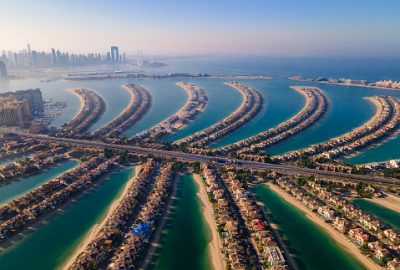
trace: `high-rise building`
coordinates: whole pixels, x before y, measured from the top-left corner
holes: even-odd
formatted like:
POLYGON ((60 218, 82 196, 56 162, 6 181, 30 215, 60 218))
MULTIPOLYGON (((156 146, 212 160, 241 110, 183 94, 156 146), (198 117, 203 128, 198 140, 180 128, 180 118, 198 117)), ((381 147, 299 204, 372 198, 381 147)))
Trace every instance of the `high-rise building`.
POLYGON ((57 65, 61 65, 62 61, 62 53, 58 50, 57 49, 56 55, 57 65))
POLYGON ((3 97, 11 97, 15 99, 17 101, 27 101, 29 105, 30 112, 33 114, 39 114, 43 112, 44 111, 43 104, 43 100, 41 90, 39 88, 35 89, 19 90, 15 92, 8 92, 2 93, 0 94, 0 98, 3 97))
POLYGON ((0 78, 8 77, 7 76, 7 71, 6 66, 4 62, 0 61, 0 78))
POLYGON ((144 64, 144 55, 142 50, 138 50, 137 57, 137 65, 139 66, 143 66, 144 64))
POLYGON ((54 67, 57 63, 57 59, 56 52, 54 48, 52 48, 51 53, 52 51, 51 56, 51 63, 54 67))
POLYGON ((116 46, 112 46, 111 49, 111 58, 112 62, 118 62, 120 57, 119 56, 119 48, 116 46))
POLYGON ((93 52, 86 54, 72 54, 52 48, 50 52, 45 52, 36 50, 32 50, 28 43, 27 49, 17 52, 5 51, 0 51, 0 60, 9 68, 23 69, 30 68, 45 68, 61 66, 82 65, 86 65, 110 63, 114 63, 123 62, 125 58, 123 54, 119 52, 119 48, 116 46, 112 46, 110 50, 106 54, 94 53, 93 52))
POLYGON ((28 101, 17 101, 14 97, 6 97, 0 98, 0 125, 9 125, 11 126, 22 125, 23 123, 32 119, 32 115, 30 110, 28 101))

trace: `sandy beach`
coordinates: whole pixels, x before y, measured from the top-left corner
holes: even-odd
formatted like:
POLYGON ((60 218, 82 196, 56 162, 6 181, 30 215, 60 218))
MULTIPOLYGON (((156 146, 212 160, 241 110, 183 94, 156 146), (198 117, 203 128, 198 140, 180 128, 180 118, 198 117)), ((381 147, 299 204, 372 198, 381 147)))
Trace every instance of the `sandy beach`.
POLYGON ((240 106, 236 108, 236 110, 229 115, 223 119, 214 124, 195 133, 175 141, 175 143, 180 143, 184 141, 189 137, 193 137, 193 136, 197 137, 200 134, 205 132, 207 133, 211 130, 215 129, 215 127, 222 125, 234 116, 234 115, 239 113, 245 107, 246 103, 246 96, 245 92, 241 89, 234 86, 232 86, 225 82, 224 84, 229 86, 233 88, 238 91, 241 95, 242 96, 242 100, 240 106))
POLYGON ((101 223, 94 225, 90 231, 85 237, 84 239, 74 252, 70 257, 66 263, 61 269, 65 270, 70 268, 76 259, 86 248, 95 238, 103 226, 104 226, 108 219, 117 208, 122 200, 127 194, 131 183, 136 177, 141 169, 142 165, 138 165, 134 167, 135 169, 135 173, 133 177, 126 183, 123 190, 117 199, 113 201, 113 202, 109 207, 107 213, 104 217, 101 223))
POLYGON ((347 251, 351 254, 368 269, 375 269, 379 270, 381 268, 365 256, 361 254, 357 247, 352 243, 343 235, 339 232, 333 229, 329 224, 325 223, 322 219, 317 216, 309 209, 287 193, 280 188, 268 182, 268 187, 279 195, 283 199, 297 208, 301 211, 304 212, 309 219, 320 227, 332 238, 341 246, 347 251))
POLYGON ((392 195, 388 194, 388 196, 384 198, 379 198, 367 199, 372 202, 373 202, 390 209, 400 213, 400 198, 392 195))
POLYGON ((221 240, 218 234, 217 229, 217 225, 214 217, 212 205, 209 200, 207 192, 199 174, 192 174, 193 178, 199 188, 199 192, 197 194, 200 200, 202 205, 203 215, 207 223, 212 234, 212 239, 208 247, 209 254, 212 262, 213 268, 216 270, 221 270, 226 269, 224 259, 220 249, 221 245, 221 240))
POLYGON ((136 94, 128 87, 129 86, 124 85, 122 87, 130 96, 130 101, 123 111, 111 120, 98 129, 100 130, 103 129, 104 129, 111 125, 113 125, 116 120, 117 119, 121 117, 127 113, 135 103, 137 98, 136 94))
MULTIPOLYGON (((173 115, 169 116, 153 126, 146 130, 141 132, 142 133, 150 131, 158 127, 164 127, 168 126, 168 120, 173 117, 177 117, 181 118, 188 105, 191 103, 192 96, 190 91, 184 87, 183 87, 177 83, 175 84, 177 85, 184 90, 188 97, 186 100, 184 105, 177 111, 176 111, 173 115)), ((185 125, 183 125, 176 129, 182 129, 187 126, 185 125)))
MULTIPOLYGON (((231 145, 239 145, 239 148, 243 148, 246 147, 241 145, 243 145, 253 141, 255 137, 256 138, 263 135, 264 134, 269 134, 272 128, 273 129, 277 129, 288 124, 289 123, 294 121, 294 119, 298 118, 308 110, 310 105, 311 99, 305 92, 300 90, 300 89, 305 87, 299 86, 291 86, 290 88, 294 89, 294 90, 300 94, 305 97, 305 102, 302 108, 302 109, 289 119, 285 121, 270 129, 268 129, 251 137, 245 138, 241 140, 226 146, 225 146, 221 148, 227 147, 231 145)), ((255 140, 258 141, 258 139, 255 140)))
POLYGON ((85 101, 83 97, 77 93, 76 92, 75 90, 78 90, 74 88, 69 88, 67 89, 66 90, 66 91, 79 98, 80 106, 79 110, 75 115, 70 121, 73 121, 78 115, 82 113, 85 107, 85 101))
POLYGON ((246 94, 243 90, 238 87, 232 85, 226 82, 223 84, 231 87, 238 91, 242 96, 242 101, 239 107, 232 113, 219 122, 217 123, 221 123, 227 121, 227 119, 231 118, 232 116, 233 115, 238 114, 246 105, 246 94))

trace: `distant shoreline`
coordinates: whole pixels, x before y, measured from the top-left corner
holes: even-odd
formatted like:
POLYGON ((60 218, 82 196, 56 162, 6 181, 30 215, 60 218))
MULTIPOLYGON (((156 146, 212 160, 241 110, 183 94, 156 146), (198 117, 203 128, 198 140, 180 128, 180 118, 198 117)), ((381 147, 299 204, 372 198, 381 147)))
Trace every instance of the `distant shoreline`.
POLYGON ((307 78, 301 79, 300 78, 298 79, 293 77, 289 77, 289 80, 294 81, 305 82, 309 82, 321 84, 337 85, 344 86, 360 87, 377 89, 390 90, 396 91, 400 91, 400 89, 396 88, 383 87, 379 86, 375 86, 363 84, 349 83, 334 82, 324 81, 317 81, 314 79, 305 79, 307 78))
POLYGON ((191 79, 189 78, 196 79, 259 79, 270 80, 274 78, 272 76, 256 75, 220 75, 198 74, 175 74, 154 75, 136 74, 138 73, 131 74, 127 73, 123 75, 115 75, 112 73, 107 74, 97 75, 90 76, 89 75, 66 77, 60 78, 60 80, 75 81, 103 80, 109 80, 132 79, 169 79, 173 78, 180 79, 191 79))

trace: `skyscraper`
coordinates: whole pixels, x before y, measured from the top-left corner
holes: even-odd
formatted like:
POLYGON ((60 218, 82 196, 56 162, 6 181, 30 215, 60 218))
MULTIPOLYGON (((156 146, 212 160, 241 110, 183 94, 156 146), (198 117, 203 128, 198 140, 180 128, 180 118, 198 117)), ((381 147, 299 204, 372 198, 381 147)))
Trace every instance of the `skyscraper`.
POLYGON ((51 59, 51 63, 54 67, 55 66, 57 62, 57 58, 56 53, 54 48, 53 47, 51 51, 52 53, 51 59))
POLYGON ((6 66, 4 62, 0 61, 0 78, 8 77, 7 76, 7 71, 6 66))
POLYGON ((44 110, 43 105, 43 99, 41 91, 38 87, 35 89, 19 90, 14 92, 10 92, 0 93, 0 98, 8 97, 12 97, 17 101, 24 101, 28 102, 30 110, 32 114, 38 114, 43 113, 44 110))
POLYGON ((112 62, 118 62, 120 57, 119 56, 119 48, 116 46, 112 46, 111 49, 111 58, 112 62))
POLYGON ((7 97, 5 98, 0 98, 0 124, 3 125, 12 125, 10 126, 20 125, 24 122, 32 119, 32 115, 29 109, 29 105, 27 101, 17 101, 11 97, 7 97))

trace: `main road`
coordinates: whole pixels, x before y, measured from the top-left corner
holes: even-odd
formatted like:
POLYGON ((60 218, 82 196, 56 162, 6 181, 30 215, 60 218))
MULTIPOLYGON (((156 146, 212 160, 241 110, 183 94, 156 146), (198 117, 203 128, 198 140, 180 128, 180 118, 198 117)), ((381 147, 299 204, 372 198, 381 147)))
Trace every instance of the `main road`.
POLYGON ((173 151, 142 147, 132 145, 112 144, 91 140, 78 139, 55 137, 44 135, 16 132, 12 132, 18 135, 33 138, 44 141, 63 143, 99 148, 106 148, 131 152, 138 154, 144 154, 167 158, 175 158, 181 160, 193 162, 200 162, 213 163, 227 165, 227 164, 241 168, 264 170, 272 170, 289 174, 301 174, 335 178, 337 180, 347 180, 361 182, 372 183, 384 185, 400 186, 400 180, 371 175, 360 175, 314 169, 284 164, 275 164, 265 163, 236 159, 220 156, 210 156, 198 154, 187 153, 179 151, 173 151))

